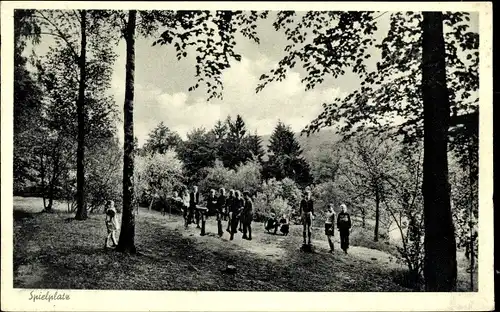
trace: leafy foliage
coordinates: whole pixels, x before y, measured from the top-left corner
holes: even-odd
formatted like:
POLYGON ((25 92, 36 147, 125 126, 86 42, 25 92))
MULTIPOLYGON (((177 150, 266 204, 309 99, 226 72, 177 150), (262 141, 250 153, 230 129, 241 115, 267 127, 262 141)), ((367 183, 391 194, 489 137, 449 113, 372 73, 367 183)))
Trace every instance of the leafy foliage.
POLYGON ((182 143, 179 147, 179 157, 183 162, 184 166, 184 170, 188 179, 187 183, 195 183, 205 178, 206 172, 202 171, 201 169, 214 166, 216 158, 215 139, 213 133, 209 132, 202 128, 198 128, 191 131, 187 136, 187 140, 182 143))
POLYGON ((150 202, 151 200, 156 198, 165 201, 175 189, 179 189, 182 185, 183 179, 183 164, 178 158, 177 154, 173 150, 169 150, 164 153, 156 153, 145 156, 137 157, 135 175, 135 191, 140 203, 141 202, 150 202))
POLYGON ((142 149, 147 153, 158 153, 162 154, 171 149, 176 149, 180 145, 182 140, 178 133, 172 131, 162 122, 160 122, 155 129, 154 129, 149 133, 148 138, 142 149))
POLYGON ((259 41, 256 32, 256 21, 267 17, 268 12, 248 11, 178 11, 172 12, 173 18, 162 20, 162 26, 166 26, 165 30, 153 44, 168 45, 172 44, 176 50, 176 56, 179 60, 193 54, 196 60, 196 84, 189 88, 189 92, 202 86, 206 86, 208 100, 215 98, 222 98, 222 92, 223 88, 222 77, 223 70, 229 68, 231 60, 241 61, 241 55, 235 51, 236 42, 234 35, 238 32, 245 37, 258 43, 259 41))
MULTIPOLYGON (((364 18, 358 17, 358 23, 364 26, 358 29, 352 28, 358 35, 352 35, 341 41, 339 37, 333 38, 339 45, 348 45, 342 51, 345 59, 356 59, 356 65, 347 63, 335 63, 329 64, 331 71, 350 68, 364 79, 359 89, 355 90, 344 98, 338 98, 332 103, 324 104, 324 111, 303 130, 308 134, 325 127, 336 125, 342 133, 351 133, 365 129, 377 132, 391 129, 405 135, 409 141, 422 135, 422 124, 421 66, 422 41, 421 30, 422 14, 414 12, 395 12, 390 15, 390 30, 381 43, 375 44, 369 37, 361 36, 361 30, 371 32, 375 18, 367 13, 364 18), (375 70, 367 72, 362 60, 357 53, 366 53, 367 44, 380 49, 382 53, 382 60, 378 62, 375 70), (388 120, 395 117, 401 118, 403 122, 389 123, 388 120)), ((445 27, 447 78, 447 84, 450 91, 450 102, 454 117, 477 112, 478 68, 478 34, 468 31, 470 26, 467 22, 470 18, 466 12, 453 13, 449 11, 445 16, 445 27)), ((317 81, 322 82, 328 72, 324 70, 324 65, 321 61, 311 62, 317 71, 309 71, 307 79, 314 81, 318 74, 317 81)), ((312 58, 314 54, 303 47, 297 55, 305 54, 312 58)), ((339 25, 350 25, 339 17, 339 25)), ((461 123, 460 118, 455 118, 452 123, 461 123)), ((321 57, 325 58, 328 52, 322 51, 321 57)), ((313 40, 320 40, 321 35, 317 35, 313 40)), ((296 33, 292 38, 298 38, 296 33)))
POLYGON ((264 172, 264 176, 266 179, 273 178, 280 180, 286 177, 290 178, 302 186, 308 185, 312 180, 309 165, 302 156, 302 151, 298 142, 289 126, 285 126, 282 122, 279 122, 270 138, 268 149, 269 149, 269 158, 265 165, 264 172))

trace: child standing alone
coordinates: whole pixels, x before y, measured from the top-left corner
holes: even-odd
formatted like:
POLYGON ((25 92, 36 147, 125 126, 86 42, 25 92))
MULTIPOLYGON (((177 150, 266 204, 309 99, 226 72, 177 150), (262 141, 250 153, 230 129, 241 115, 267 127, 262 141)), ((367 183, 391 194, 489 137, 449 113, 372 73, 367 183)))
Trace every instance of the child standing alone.
POLYGON ((326 213, 325 228, 325 234, 327 237, 328 242, 330 247, 330 251, 328 252, 333 253, 334 251, 334 245, 332 239, 334 235, 335 214, 333 206, 333 204, 328 204, 328 209, 326 213))
POLYGON ((107 236, 105 240, 105 250, 108 246, 108 240, 111 238, 113 244, 112 247, 116 247, 117 245, 115 234, 118 227, 117 225, 116 214, 116 210, 114 206, 114 202, 110 199, 106 204, 106 218, 105 222, 107 230, 107 236))

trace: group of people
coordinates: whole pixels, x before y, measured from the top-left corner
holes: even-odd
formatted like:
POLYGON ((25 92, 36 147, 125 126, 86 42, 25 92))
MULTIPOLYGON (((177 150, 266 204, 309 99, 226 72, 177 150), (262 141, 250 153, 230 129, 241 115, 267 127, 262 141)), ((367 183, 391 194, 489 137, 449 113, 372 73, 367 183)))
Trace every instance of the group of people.
MULTIPOLYGON (((215 216, 217 223, 217 233, 221 238, 224 234, 222 222, 228 221, 226 230, 230 236, 230 240, 234 240, 234 235, 240 230, 243 239, 252 240, 253 202, 250 193, 231 189, 227 196, 225 188, 220 188, 217 195, 216 189, 211 189, 206 201, 206 206, 200 206, 200 195, 197 186, 193 186, 192 191, 188 192, 186 187, 180 193, 174 192, 173 199, 181 204, 185 229, 191 224, 196 224, 196 227, 201 229, 201 236, 206 235, 206 221, 209 216, 215 216)), ((330 253, 334 251, 333 239, 336 225, 340 235, 340 247, 346 254, 349 247, 349 236, 352 226, 351 219, 345 204, 341 204, 338 216, 336 216, 333 204, 329 204, 325 216, 325 232, 330 248, 330 253)), ((306 247, 311 245, 311 227, 315 217, 313 201, 310 190, 306 190, 300 202, 299 211, 303 228, 303 243, 306 247)), ((117 245, 115 235, 117 229, 116 212, 113 201, 108 201, 106 205, 106 225, 108 234, 105 241, 106 249, 110 239, 115 247, 117 245)), ((273 212, 265 226, 267 231, 274 230, 275 235, 279 229, 286 236, 289 232, 289 222, 284 214, 279 221, 273 212)))
POLYGON ((187 189, 183 189, 180 195, 174 192, 173 199, 181 203, 182 207, 185 229, 191 224, 196 223, 197 228, 201 229, 200 235, 203 236, 207 234, 206 229, 206 221, 209 216, 216 216, 218 236, 223 236, 224 233, 222 221, 227 221, 227 226, 226 231, 229 232, 230 240, 234 240, 234 235, 238 230, 243 233, 242 239, 252 240, 253 202, 249 192, 230 189, 227 196, 225 188, 220 188, 217 195, 216 189, 211 189, 206 201, 206 207, 200 205, 200 198, 197 186, 193 186, 192 191, 188 193, 187 189))
MULTIPOLYGON (((351 219, 345 204, 340 205, 341 210, 337 217, 335 213, 333 204, 329 204, 325 216, 325 234, 327 237, 331 253, 334 253, 334 247, 333 240, 335 228, 335 223, 339 231, 340 237, 341 248, 346 254, 349 247, 349 236, 352 225, 351 219)), ((303 244, 310 246, 311 244, 311 231, 312 223, 315 217, 314 210, 314 204, 310 190, 306 190, 305 194, 300 203, 300 208, 299 212, 301 217, 301 221, 303 226, 303 244)))

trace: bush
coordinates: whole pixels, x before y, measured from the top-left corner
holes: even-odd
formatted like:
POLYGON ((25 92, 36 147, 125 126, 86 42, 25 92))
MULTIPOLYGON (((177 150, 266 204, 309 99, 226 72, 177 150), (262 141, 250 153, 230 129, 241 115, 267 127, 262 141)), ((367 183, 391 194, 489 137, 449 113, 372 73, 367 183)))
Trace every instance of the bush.
POLYGON ((169 150, 163 154, 156 153, 145 156, 137 157, 135 175, 135 188, 137 199, 143 203, 149 202, 150 205, 153 199, 159 201, 153 206, 157 209, 161 209, 166 203, 167 197, 173 193, 174 189, 178 189, 182 185, 183 177, 182 170, 183 166, 182 162, 178 159, 176 152, 169 150))

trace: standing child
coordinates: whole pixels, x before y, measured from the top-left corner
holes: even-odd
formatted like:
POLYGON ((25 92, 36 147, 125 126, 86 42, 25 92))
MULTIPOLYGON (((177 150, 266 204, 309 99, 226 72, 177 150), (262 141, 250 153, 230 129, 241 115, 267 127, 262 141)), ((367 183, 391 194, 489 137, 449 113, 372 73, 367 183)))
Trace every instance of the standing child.
POLYGON ((338 215, 337 220, 337 227, 339 231, 340 235, 341 244, 341 248, 347 255, 347 251, 349 247, 349 237, 351 226, 351 221, 349 213, 347 213, 347 208, 345 204, 341 204, 341 211, 338 215))
POLYGON ((328 252, 333 253, 334 251, 334 245, 332 239, 334 235, 335 214, 333 206, 333 204, 328 204, 328 209, 326 213, 325 228, 325 234, 327 237, 328 242, 330 247, 330 251, 328 252))
POLYGON ((110 199, 106 204, 106 217, 105 222, 107 230, 107 236, 105 240, 105 250, 108 246, 108 242, 111 237, 111 239, 113 244, 112 247, 116 247, 117 245, 115 234, 118 227, 117 225, 116 214, 116 210, 114 206, 114 202, 110 199))

